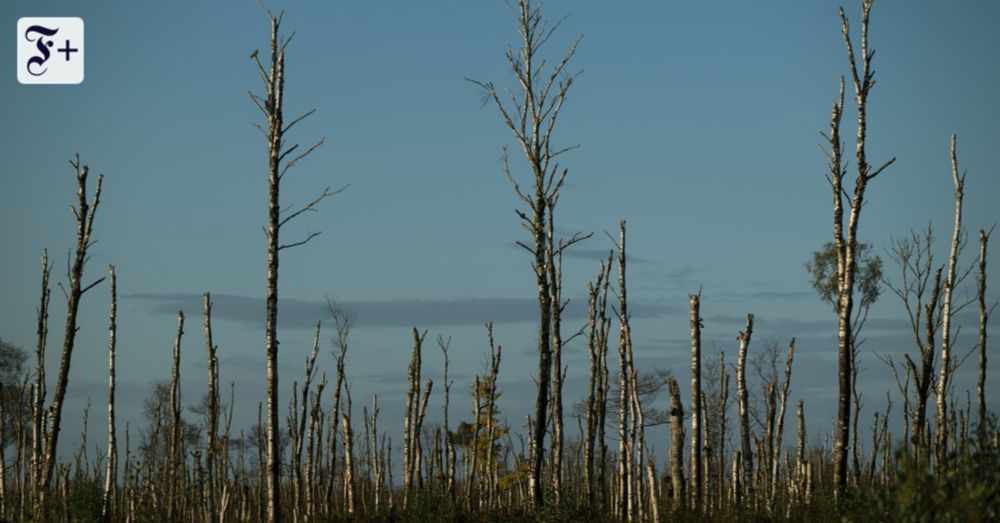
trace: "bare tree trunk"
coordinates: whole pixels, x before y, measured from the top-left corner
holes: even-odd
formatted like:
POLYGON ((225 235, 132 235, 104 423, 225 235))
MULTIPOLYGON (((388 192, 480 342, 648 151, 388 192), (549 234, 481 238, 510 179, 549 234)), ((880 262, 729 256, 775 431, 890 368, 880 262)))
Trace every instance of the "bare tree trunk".
POLYGON ((167 515, 168 519, 177 518, 178 502, 180 463, 182 456, 181 442, 180 383, 180 355, 181 339, 183 335, 184 315, 183 311, 178 311, 178 325, 173 352, 170 394, 170 438, 168 449, 167 465, 169 469, 168 480, 168 498, 167 515))
POLYGON ((297 412, 293 412, 293 424, 291 428, 292 448, 293 506, 295 517, 303 510, 305 493, 303 488, 305 481, 302 459, 303 445, 305 441, 310 399, 309 393, 315 372, 315 362, 318 355, 321 323, 317 322, 312 350, 305 362, 304 379, 301 394, 301 403, 297 412))
POLYGON ((683 447, 684 439, 683 416, 683 407, 681 402, 679 386, 674 378, 670 377, 668 383, 670 398, 670 409, 669 416, 671 436, 670 447, 670 464, 674 506, 676 511, 684 506, 686 497, 683 470, 683 447))
POLYGON ((216 356, 216 347, 213 342, 211 320, 212 301, 207 291, 203 296, 204 334, 207 354, 208 380, 208 400, 206 448, 207 490, 208 494, 206 498, 208 516, 207 520, 214 521, 217 515, 216 480, 217 475, 216 464, 216 455, 218 440, 219 397, 218 380, 218 360, 216 356))
POLYGON ((634 444, 628 431, 629 421, 629 404, 631 400, 630 379, 632 363, 631 350, 631 336, 627 303, 626 266, 627 261, 626 252, 625 222, 623 219, 620 223, 620 239, 615 243, 618 250, 619 282, 618 298, 620 303, 617 312, 620 324, 619 363, 619 401, 618 406, 619 428, 619 469, 620 513, 623 519, 629 521, 632 515, 630 511, 632 464, 632 448, 634 444))
POLYGON ((979 309, 979 340, 978 345, 979 357, 977 387, 978 409, 978 437, 981 444, 985 442, 987 437, 985 391, 987 360, 986 350, 987 342, 987 326, 993 307, 987 310, 985 297, 986 291, 986 261, 988 240, 993 230, 992 226, 988 232, 982 228, 979 232, 979 239, 980 253, 978 263, 979 272, 978 277, 978 290, 977 294, 979 309))
POLYGON ((603 350, 601 345, 607 340, 603 335, 604 330, 602 322, 605 313, 603 308, 606 303, 606 294, 602 297, 602 289, 606 289, 610 270, 610 260, 606 265, 602 260, 596 280, 588 285, 588 315, 587 334, 588 352, 590 365, 587 404, 586 432, 584 442, 584 473, 586 485, 586 503, 592 510, 595 506, 597 493, 603 479, 598 477, 594 460, 604 460, 600 449, 604 442, 598 443, 599 424, 602 424, 601 408, 605 406, 602 399, 603 371, 607 364, 602 365, 603 350))
POLYGON ((449 407, 451 382, 448 376, 449 363, 448 352, 450 345, 450 338, 446 341, 443 337, 439 335, 437 340, 438 344, 442 351, 444 358, 443 384, 444 394, 443 408, 444 442, 444 464, 441 471, 445 478, 445 487, 448 500, 454 504, 455 472, 455 451, 452 437, 449 425, 449 407))
POLYGON ((420 441, 419 441, 423 412, 426 408, 427 395, 430 391, 431 382, 429 381, 424 396, 423 405, 421 405, 421 388, 420 384, 422 359, 422 344, 426 335, 426 330, 422 335, 417 329, 413 328, 414 345, 412 351, 411 361, 408 367, 409 388, 406 400, 406 416, 404 423, 404 506, 406 506, 409 498, 413 493, 415 483, 419 483, 420 441))
POLYGON ((792 338, 787 349, 785 372, 780 399, 780 404, 775 436, 774 454, 772 458, 771 485, 771 497, 772 501, 776 497, 780 475, 780 458, 785 414, 790 384, 790 379, 794 352, 795 338, 792 338))
POLYGON ((109 319, 109 341, 108 356, 109 360, 108 377, 108 446, 102 512, 102 517, 106 520, 111 520, 115 518, 115 509, 116 505, 118 456, 115 425, 115 366, 117 302, 117 291, 115 267, 111 264, 109 267, 111 294, 111 301, 109 319))
POLYGON ((840 7, 841 32, 847 48, 854 88, 857 113, 856 165, 857 173, 853 195, 850 200, 846 239, 844 233, 842 201, 847 192, 841 184, 844 172, 839 130, 843 107, 843 78, 841 83, 839 100, 834 103, 829 136, 829 174, 834 202, 834 242, 837 253, 839 390, 836 432, 834 446, 834 488, 838 497, 846 489, 851 410, 853 333, 851 326, 856 272, 857 230, 867 184, 894 162, 895 157, 873 170, 866 157, 867 109, 867 97, 874 84, 871 62, 874 52, 869 51, 868 42, 869 15, 874 0, 865 0, 862 8, 861 67, 859 71, 850 37, 849 23, 844 10, 840 7))
POLYGON ((747 498, 753 499, 753 456, 750 444, 749 415, 748 393, 746 385, 746 374, 745 369, 748 346, 751 340, 754 315, 748 313, 745 330, 740 332, 738 337, 739 345, 737 364, 737 398, 739 410, 739 414, 742 472, 741 484, 747 498))
POLYGON ((57 454, 57 446, 61 423, 61 415, 68 384, 68 380, 72 354, 75 344, 75 337, 78 330, 77 323, 77 315, 81 298, 89 290, 104 280, 103 277, 89 284, 83 284, 85 264, 88 259, 87 250, 93 243, 91 237, 95 215, 100 203, 103 176, 98 177, 92 204, 88 202, 86 194, 89 167, 81 164, 78 156, 71 163, 76 172, 78 203, 72 208, 77 224, 75 255, 71 263, 69 289, 65 294, 67 299, 67 317, 64 332, 64 342, 53 400, 49 409, 48 426, 40 487, 41 491, 38 506, 39 511, 44 508, 44 496, 52 481, 57 454))
POLYGON ((698 294, 689 295, 690 305, 691 353, 691 432, 692 436, 691 449, 692 508, 696 513, 701 511, 703 488, 703 464, 700 454, 703 444, 700 423, 703 417, 702 408, 701 383, 701 333, 702 319, 700 315, 700 290, 698 294))
POLYGON ((720 406, 719 419, 718 446, 718 508, 723 509, 726 496, 725 482, 726 472, 726 431, 728 411, 729 383, 730 374, 726 372, 724 352, 720 352, 719 372, 720 374, 720 397, 719 402, 720 406))
POLYGON ((951 343, 952 295, 956 282, 956 272, 961 240, 961 225, 965 175, 959 175, 956 151, 956 137, 953 133, 950 145, 952 178, 955 189, 955 213, 953 235, 951 244, 948 268, 944 288, 944 296, 942 306, 941 348, 939 377, 937 381, 937 457, 939 465, 943 467, 948 453, 948 444, 949 432, 947 422, 947 401, 949 381, 953 370, 951 366, 951 343))
POLYGON ((269 164, 268 183, 267 268, 265 334, 265 344, 267 365, 267 522, 273 523, 281 520, 280 497, 280 439, 278 370, 278 344, 277 333, 279 252, 284 249, 303 245, 321 233, 312 231, 303 240, 281 245, 279 238, 280 229, 291 220, 306 212, 313 211, 320 201, 346 188, 331 192, 328 188, 306 205, 296 210, 281 208, 279 194, 281 180, 288 170, 322 144, 322 139, 286 161, 298 148, 298 144, 285 148, 285 135, 294 125, 314 113, 312 109, 286 125, 283 116, 284 52, 290 40, 278 36, 283 13, 276 16, 267 10, 271 26, 269 63, 266 69, 256 50, 252 55, 265 88, 263 97, 250 92, 250 98, 266 119, 269 164))
POLYGON ((506 147, 503 154, 505 174, 519 197, 531 210, 516 212, 532 236, 532 246, 517 242, 533 255, 533 268, 537 284, 539 312, 539 335, 538 340, 539 366, 535 412, 530 483, 534 506, 541 507, 544 503, 544 491, 542 483, 542 467, 545 455, 544 440, 548 425, 547 419, 552 369, 552 319, 553 305, 547 239, 549 208, 554 207, 567 173, 551 160, 570 149, 551 149, 551 135, 569 88, 577 74, 567 73, 566 68, 576 49, 575 41, 561 60, 555 63, 548 74, 539 79, 545 62, 537 58, 537 52, 552 33, 543 20, 540 5, 532 5, 531 0, 519 0, 517 10, 522 49, 516 52, 509 50, 506 55, 508 63, 518 80, 521 98, 506 106, 492 82, 472 81, 484 90, 500 111, 505 122, 523 151, 533 175, 533 194, 524 192, 511 174, 507 160, 506 147))
MULTIPOLYGON (((41 494, 43 462, 43 445, 47 432, 44 427, 46 421, 45 408, 46 395, 45 382, 45 352, 47 343, 48 325, 48 307, 51 294, 49 286, 49 278, 51 267, 48 261, 47 250, 44 250, 41 257, 42 271, 41 297, 38 315, 35 378, 32 401, 32 445, 30 471, 31 498, 33 505, 31 509, 36 516, 41 517, 41 494)), ((23 516, 27 509, 23 506, 21 511, 23 516)))
POLYGON ((561 315, 569 300, 564 303, 562 297, 562 256, 565 243, 561 240, 556 244, 554 227, 555 197, 547 201, 549 218, 547 224, 547 242, 546 249, 552 312, 552 356, 553 360, 552 379, 552 414, 553 420, 551 469, 554 501, 557 505, 561 502, 563 467, 563 376, 564 372, 561 358, 563 341, 561 330, 561 315))
POLYGON ((497 383, 500 363, 502 356, 502 347, 494 345, 492 321, 487 324, 490 353, 490 373, 486 382, 487 402, 486 412, 487 434, 487 448, 485 474, 486 486, 486 503, 489 508, 494 507, 495 487, 493 480, 495 468, 495 450, 496 424, 494 420, 496 408, 497 394, 497 383))
POLYGON ((342 424, 344 443, 344 482, 346 506, 346 512, 353 515, 355 511, 355 473, 353 461, 353 431, 351 427, 350 418, 351 405, 350 396, 350 388, 347 389, 348 404, 347 413, 342 416, 342 424))
POLYGON ((650 508, 650 520, 654 523, 659 523, 660 519, 659 514, 659 502, 656 477, 654 467, 653 460, 649 459, 647 462, 647 483, 650 508))
POLYGON ((351 323, 351 317, 331 300, 328 300, 328 310, 336 325, 337 335, 334 345, 337 350, 336 355, 336 363, 337 377, 334 389, 333 410, 330 420, 328 447, 329 461, 325 487, 325 500, 328 512, 333 510, 333 502, 336 466, 337 460, 337 441, 339 432, 341 399, 341 392, 346 382, 346 373, 345 369, 351 323))

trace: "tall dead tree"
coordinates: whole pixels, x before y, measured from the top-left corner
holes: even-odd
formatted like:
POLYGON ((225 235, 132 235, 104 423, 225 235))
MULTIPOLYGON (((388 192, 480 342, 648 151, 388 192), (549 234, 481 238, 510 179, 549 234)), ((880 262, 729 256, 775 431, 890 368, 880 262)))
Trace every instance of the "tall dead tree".
POLYGON ((206 432, 206 464, 207 472, 206 486, 207 494, 206 498, 207 512, 211 520, 215 521, 217 500, 216 495, 216 456, 218 441, 219 400, 218 377, 218 359, 216 355, 216 347, 213 342, 211 320, 212 301, 207 291, 203 296, 204 335, 206 345, 208 376, 208 396, 206 432))
POLYGON ((846 45, 854 88, 857 116, 856 158, 855 165, 857 172, 852 197, 841 183, 846 173, 845 162, 842 154, 839 128, 844 108, 844 80, 841 76, 839 97, 833 104, 829 135, 824 134, 830 148, 825 153, 829 162, 829 178, 833 199, 833 233, 837 259, 837 291, 839 386, 836 431, 834 443, 834 485, 837 493, 842 494, 847 484, 850 437, 853 334, 851 325, 853 309, 858 247, 857 233, 867 185, 895 161, 894 157, 875 169, 868 163, 866 149, 868 96, 875 83, 871 62, 875 52, 869 50, 868 39, 869 16, 874 0, 865 0, 862 7, 861 58, 859 66, 851 39, 848 20, 843 8, 839 10, 842 36, 846 45), (849 197, 849 216, 845 236, 843 200, 849 197))
POLYGON ((627 298, 627 287, 626 222, 622 219, 619 223, 619 241, 608 234, 618 252, 619 286, 617 294, 619 305, 613 309, 619 320, 619 399, 618 406, 619 436, 619 479, 618 488, 620 504, 619 513, 625 521, 632 519, 632 480, 635 475, 633 454, 634 440, 634 432, 628 429, 634 422, 634 417, 630 417, 631 395, 630 389, 632 385, 630 378, 633 366, 630 321, 627 298))
POLYGON ((945 281, 942 308, 941 346, 939 377, 937 383, 937 449, 938 463, 942 465, 948 452, 947 400, 949 381, 953 370, 951 362, 952 339, 951 322, 953 314, 953 291, 956 285, 958 257, 962 241, 962 208, 964 192, 965 174, 959 174, 956 150, 956 136, 952 134, 950 149, 952 179, 955 190, 955 210, 954 225, 947 272, 945 281))
POLYGON ((773 446, 773 453, 771 457, 771 487, 770 498, 772 501, 776 498, 779 481, 780 467, 785 414, 790 386, 790 379, 794 354, 795 338, 792 338, 788 346, 787 350, 785 371, 780 398, 779 409, 777 417, 777 425, 774 432, 775 442, 773 446))
MULTIPOLYGON (((49 286, 49 275, 52 267, 48 261, 47 249, 41 255, 42 275, 40 304, 37 310, 37 334, 35 380, 32 393, 32 441, 30 471, 30 479, 32 500, 36 503, 40 501, 40 491, 43 466, 43 449, 46 432, 43 426, 46 420, 45 407, 46 386, 45 375, 45 357, 48 329, 48 307, 51 295, 51 290, 49 286)), ((33 509, 37 511, 40 507, 36 505, 33 509)))
MULTIPOLYGON (((78 203, 71 208, 76 220, 76 249, 69 268, 69 290, 59 284, 67 301, 67 315, 64 332, 64 340, 53 400, 49 408, 48 420, 42 419, 42 425, 47 427, 44 457, 40 485, 42 497, 49 488, 52 481, 57 454, 58 439, 61 426, 61 415, 67 388, 72 355, 75 345, 75 338, 78 330, 77 319, 80 300, 85 293, 103 281, 104 277, 88 284, 83 283, 85 265, 89 257, 86 252, 93 245, 92 234, 95 215, 100 203, 103 176, 99 175, 92 203, 87 200, 87 179, 90 167, 81 164, 78 156, 71 162, 76 174, 78 203)), ((36 509, 41 510, 44 506, 44 498, 40 497, 36 509)))
POLYGON ((889 252, 890 258, 900 267, 901 279, 898 285, 886 280, 887 285, 901 300, 907 313, 918 352, 915 357, 905 354, 906 367, 914 382, 915 404, 912 415, 911 445, 914 453, 920 458, 928 457, 924 450, 927 444, 924 440, 927 406, 934 378, 934 368, 937 330, 941 323, 940 292, 941 288, 942 268, 934 269, 933 256, 933 229, 929 226, 922 235, 912 230, 909 238, 893 239, 889 252), (929 300, 925 301, 929 292, 929 300))
POLYGON ((584 445, 584 471, 586 482, 587 501, 592 507, 597 500, 598 491, 603 491, 603 477, 599 477, 594 463, 603 464, 604 456, 603 451, 604 441, 598 439, 598 433, 603 433, 603 413, 606 406, 606 351, 607 347, 606 312, 606 304, 611 266, 611 251, 606 263, 602 260, 595 282, 588 283, 588 314, 587 337, 590 367, 587 403, 586 434, 584 445))
POLYGON ((551 312, 552 348, 552 456, 551 463, 553 491, 556 505, 560 502, 563 471, 563 442, 564 438, 563 421, 563 377, 565 373, 562 363, 562 351, 564 343, 561 328, 562 315, 570 300, 562 298, 562 272, 563 252, 570 246, 593 235, 574 234, 569 240, 562 239, 556 240, 555 235, 554 217, 558 194, 553 194, 547 203, 548 213, 547 229, 546 260, 548 264, 551 312))
POLYGON ((180 374, 180 358, 181 342, 185 317, 183 311, 178 311, 178 324, 173 351, 171 381, 169 392, 170 431, 167 461, 168 471, 168 490, 167 519, 173 519, 177 517, 179 483, 184 476, 180 470, 183 457, 182 442, 180 374))
POLYGON ((109 265, 111 301, 109 317, 108 380, 108 446, 102 512, 102 517, 106 520, 114 519, 114 511, 116 504, 118 456, 117 448, 115 420, 115 359, 117 324, 117 286, 116 271, 114 265, 109 265))
POLYGON ((285 51, 293 37, 282 38, 279 31, 284 12, 276 15, 265 9, 271 25, 269 62, 266 68, 255 49, 250 58, 255 62, 264 90, 264 96, 249 92, 251 100, 264 116, 266 126, 256 125, 266 137, 268 148, 268 223, 266 228, 267 260, 265 337, 267 384, 267 522, 275 522, 281 520, 280 503, 280 477, 278 375, 278 354, 279 342, 277 337, 278 309, 278 276, 280 251, 305 244, 321 233, 309 232, 304 239, 282 244, 279 239, 281 229, 289 222, 305 213, 317 211, 316 206, 320 201, 345 189, 346 185, 335 191, 326 188, 315 198, 300 208, 282 208, 279 195, 282 180, 288 170, 323 144, 323 139, 299 152, 299 144, 286 146, 286 135, 295 125, 314 113, 315 108, 286 123, 284 119, 283 108, 285 51))
POLYGON ((989 231, 980 228, 979 235, 979 248, 977 294, 979 309, 979 339, 978 343, 979 357, 977 388, 978 410, 978 436, 981 443, 985 441, 986 435, 986 414, 985 391, 987 360, 986 350, 987 340, 987 328, 989 317, 996 305, 987 309, 985 296, 986 292, 986 261, 988 241, 993 230, 992 226, 989 231))
MULTIPOLYGON (((301 403, 297 409, 292 410, 291 428, 293 493, 294 507, 299 511, 305 509, 305 497, 304 487, 306 479, 302 461, 303 445, 306 439, 307 422, 309 417, 310 390, 315 374, 315 363, 318 355, 321 326, 321 322, 317 322, 314 338, 313 347, 310 354, 305 361, 304 379, 300 399, 301 403)), ((295 392, 293 387, 293 397, 295 392)))
POLYGON ((530 485, 533 502, 539 508, 543 503, 542 466, 545 455, 544 444, 549 406, 552 359, 552 285, 548 252, 548 223, 568 171, 560 168, 554 160, 576 146, 557 148, 552 142, 554 129, 570 87, 579 73, 568 73, 567 68, 579 40, 573 43, 563 57, 546 71, 546 62, 537 55, 560 23, 549 25, 543 18, 540 5, 527 0, 519 0, 515 8, 521 47, 516 51, 508 49, 506 59, 519 84, 519 92, 508 102, 504 102, 494 83, 472 80, 498 108, 504 121, 522 150, 532 175, 532 190, 524 191, 510 171, 508 149, 504 147, 503 162, 505 174, 519 198, 529 209, 515 211, 532 238, 531 244, 517 242, 534 257, 532 266, 538 288, 539 322, 537 395, 533 428, 530 485))
POLYGON ((741 461, 742 465, 740 483, 744 491, 736 493, 738 499, 752 499, 753 491, 753 453, 750 445, 749 412, 748 391, 746 385, 746 361, 748 346, 752 336, 754 314, 748 314, 747 317, 745 330, 740 332, 738 338, 739 346, 736 371, 738 408, 739 412, 740 442, 741 461))
POLYGON ((696 512, 701 509, 703 490, 703 464, 700 454, 703 444, 700 423, 703 417, 702 407, 701 380, 701 337, 702 319, 700 315, 700 290, 699 293, 689 295, 690 307, 691 351, 691 459, 692 507, 696 512))

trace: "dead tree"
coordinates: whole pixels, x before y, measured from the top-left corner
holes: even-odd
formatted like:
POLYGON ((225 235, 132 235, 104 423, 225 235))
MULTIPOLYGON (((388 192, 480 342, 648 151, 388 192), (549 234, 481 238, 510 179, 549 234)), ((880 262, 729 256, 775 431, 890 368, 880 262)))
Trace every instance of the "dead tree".
POLYGON ((319 349, 319 342, 321 326, 321 322, 317 322, 315 332, 313 346, 310 354, 305 361, 304 379, 301 391, 301 402, 298 409, 292 412, 293 417, 291 430, 292 446, 292 463, 294 508, 299 511, 303 509, 305 495, 303 487, 305 480, 302 462, 302 451, 306 436, 307 421, 309 416, 310 390, 312 381, 315 375, 315 364, 319 349))
POLYGON ((719 369, 719 383, 720 387, 719 396, 719 412, 717 441, 718 451, 718 505, 720 509, 724 506, 725 494, 726 461, 727 421, 728 413, 729 381, 730 375, 726 370, 724 352, 720 352, 719 369))
POLYGON ((519 84, 519 93, 508 103, 501 100, 502 91, 498 91, 492 82, 471 81, 484 90, 487 98, 495 104, 524 154, 532 175, 532 191, 524 191, 511 173, 506 146, 503 155, 504 171, 516 194, 529 210, 515 210, 532 239, 531 244, 517 243, 533 256, 533 271, 537 282, 539 313, 539 366, 534 427, 532 438, 531 490, 534 503, 539 508, 543 503, 542 470, 552 370, 552 287, 547 234, 549 217, 568 173, 553 160, 576 147, 557 148, 552 143, 553 131, 569 89, 578 73, 568 73, 567 68, 576 48, 576 41, 561 59, 546 72, 542 69, 546 64, 537 54, 559 24, 548 25, 543 18, 540 6, 528 0, 519 0, 516 7, 521 46, 520 50, 507 49, 507 61, 519 84))
POLYGON ((351 413, 352 409, 351 400, 350 386, 345 384, 345 388, 347 403, 346 412, 342 417, 342 422, 344 453, 344 471, 343 476, 344 494, 346 506, 346 512, 353 515, 355 511, 355 486, 356 480, 353 451, 353 431, 351 425, 351 413))
POLYGON ((779 411, 777 418, 777 424, 775 432, 775 439, 771 464, 771 491, 770 496, 772 501, 776 498, 779 481, 780 467, 780 460, 784 422, 786 408, 790 385, 790 381, 794 352, 795 338, 792 338, 787 349, 787 353, 784 380, 780 397, 779 411))
MULTIPOLYGON (((32 432, 30 474, 31 498, 34 504, 39 502, 43 464, 43 452, 44 440, 47 433, 43 426, 46 420, 45 409, 45 357, 48 329, 48 308, 51 292, 49 285, 49 277, 52 266, 48 262, 47 250, 43 250, 41 258, 42 276, 40 305, 37 311, 37 334, 35 380, 32 393, 32 432)), ((32 508, 38 513, 40 506, 36 505, 32 508)), ((26 511, 22 508, 22 513, 26 511)))
POLYGON ((456 456, 454 444, 449 425, 449 413, 450 391, 452 383, 448 378, 449 362, 448 352, 450 345, 450 338, 446 341, 440 334, 437 339, 438 346, 442 351, 444 359, 443 384, 444 393, 443 408, 443 420, 445 440, 444 445, 444 465, 441 472, 445 478, 444 484, 445 484, 448 498, 450 502, 454 503, 456 466, 455 459, 456 456))
POLYGON ((67 302, 67 315, 64 333, 63 347, 53 400, 49 408, 48 420, 42 418, 42 424, 47 427, 44 457, 44 464, 41 471, 40 491, 41 495, 37 499, 36 514, 40 514, 44 506, 44 495, 51 485, 57 454, 57 446, 61 423, 61 415, 67 388, 72 355, 75 345, 75 338, 78 330, 77 319, 80 300, 85 293, 103 281, 103 277, 89 284, 83 282, 85 265, 89 257, 86 252, 93 245, 92 234, 95 215, 100 203, 103 176, 99 175, 92 203, 87 200, 87 179, 90 167, 81 164, 78 156, 70 162, 76 172, 78 201, 76 206, 71 208, 76 220, 76 249, 69 268, 69 290, 59 284, 67 302))
POLYGON ((937 381, 937 439, 938 463, 943 466, 948 451, 947 400, 949 380, 953 370, 951 362, 951 322, 953 314, 953 291, 956 285, 956 273, 962 235, 961 227, 965 174, 959 174, 956 150, 956 136, 952 134, 950 148, 952 180, 955 188, 955 211, 953 235, 951 244, 948 267, 945 281, 942 308, 941 348, 939 377, 937 381))
POLYGON ((839 99, 833 105, 829 135, 824 134, 830 148, 826 153, 829 164, 828 179, 831 185, 833 200, 833 233, 837 259, 837 291, 839 386, 836 433, 834 444, 834 483, 836 494, 842 494, 847 485, 848 453, 850 438, 853 332, 851 327, 857 264, 856 254, 858 250, 857 231, 867 185, 895 161, 894 157, 875 169, 867 162, 866 148, 868 95, 875 84, 871 64, 874 52, 869 50, 868 41, 869 16, 874 0, 865 0, 862 8, 861 63, 859 68, 851 40, 848 20, 843 8, 840 8, 841 33, 846 45, 853 82, 857 112, 856 166, 857 172, 853 193, 850 197, 842 183, 846 170, 842 154, 839 128, 844 107, 844 82, 841 76, 839 99), (849 216, 845 236, 843 199, 849 197, 849 216))
POLYGON ((986 419, 985 387, 987 362, 986 348, 987 342, 987 328, 989 317, 996 305, 987 309, 985 296, 986 292, 986 261, 988 240, 993 230, 992 226, 988 232, 984 229, 979 230, 979 255, 978 266, 979 270, 978 277, 977 295, 979 308, 979 340, 978 344, 979 356, 977 387, 978 409, 978 436, 981 443, 985 441, 987 436, 986 419))
POLYGON ((675 511, 684 506, 685 500, 685 489, 683 469, 683 445, 684 441, 683 412, 679 386, 675 378, 671 376, 668 383, 670 398, 670 409, 669 414, 671 437, 669 458, 672 489, 672 497, 675 511))
POLYGON ((250 92, 249 96, 266 121, 265 126, 255 125, 266 136, 268 148, 268 223, 265 230, 267 247, 267 266, 265 340, 267 367, 267 507, 267 521, 274 522, 281 520, 280 503, 280 477, 278 375, 278 342, 277 333, 279 252, 285 249, 303 245, 319 235, 318 231, 310 232, 303 239, 289 243, 281 243, 279 238, 282 228, 289 222, 305 213, 318 211, 316 207, 323 199, 343 191, 346 186, 332 192, 328 187, 312 200, 300 208, 282 208, 279 197, 281 181, 290 168, 317 149, 324 142, 323 138, 299 153, 299 143, 287 147, 286 134, 297 124, 314 113, 315 108, 286 123, 284 119, 283 108, 285 51, 292 38, 281 37, 279 33, 283 12, 276 15, 265 9, 271 25, 269 62, 266 69, 255 49, 250 58, 255 62, 264 90, 263 96, 250 92))
POLYGON ((422 456, 420 440, 422 424, 433 382, 428 380, 426 386, 422 392, 420 383, 421 377, 422 345, 427 332, 420 333, 417 329, 413 328, 414 345, 408 371, 409 388, 406 399, 406 416, 404 422, 404 505, 406 505, 415 488, 421 484, 421 464, 422 456))
POLYGON ((168 494, 167 519, 176 519, 178 507, 177 496, 179 488, 179 483, 184 476, 179 474, 183 457, 183 452, 181 446, 182 436, 180 394, 180 358, 181 342, 185 317, 183 311, 178 311, 178 326, 173 350, 171 382, 169 394, 170 429, 170 438, 168 446, 167 466, 169 467, 168 482, 168 494))
MULTIPOLYGON (((206 486, 207 494, 206 498, 208 519, 215 521, 217 512, 217 500, 216 495, 217 481, 216 456, 218 441, 219 399, 218 376, 218 359, 216 355, 216 347, 213 342, 211 320, 212 303, 210 295, 207 291, 203 296, 204 335, 206 345, 208 374, 208 396, 206 432, 206 463, 207 475, 206 486)), ((221 479, 225 482, 225 476, 221 479)))
POLYGON ((117 324, 117 284, 115 266, 109 265, 111 300, 109 317, 108 378, 108 445, 102 513, 102 517, 106 520, 114 520, 116 504, 118 456, 115 425, 115 359, 117 324))
POLYGON ((562 314, 570 301, 562 299, 562 269, 563 253, 566 248, 592 236, 576 234, 568 240, 555 240, 554 216, 559 194, 553 194, 547 202, 548 215, 545 251, 549 274, 550 302, 551 308, 552 352, 552 458, 551 463, 553 492, 556 505, 560 502, 563 471, 563 442, 564 438, 563 421, 563 377, 565 373, 562 363, 562 350, 564 343, 561 328, 562 314))
POLYGON ((617 309, 613 309, 619 320, 620 327, 619 352, 619 399, 618 406, 619 436, 619 488, 620 502, 619 513, 625 521, 631 520, 632 478, 634 474, 632 449, 634 442, 629 431, 630 419, 634 421, 629 415, 631 402, 630 381, 632 370, 632 357, 630 315, 628 310, 626 270, 627 266, 626 245, 626 221, 621 219, 619 241, 608 235, 618 252, 619 284, 617 295, 619 304, 617 309))
POLYGON ((886 280, 886 284, 901 300, 907 313, 918 352, 914 358, 908 354, 904 356, 908 373, 913 376, 916 403, 911 414, 912 418, 911 444, 914 453, 919 457, 926 457, 924 450, 926 446, 923 436, 926 423, 926 410, 933 380, 937 330, 941 323, 940 297, 942 269, 933 267, 933 248, 934 238, 932 229, 930 225, 922 235, 912 230, 909 238, 892 240, 889 256, 901 269, 901 280, 898 285, 886 280), (929 301, 924 301, 929 291, 929 301))
POLYGON ((486 461, 484 471, 484 478, 486 482, 486 499, 487 507, 492 508, 496 497, 496 486, 494 481, 495 463, 496 458, 495 453, 496 426, 495 417, 497 408, 496 403, 499 396, 497 389, 498 376, 502 355, 502 347, 494 343, 492 321, 486 324, 488 335, 488 342, 490 353, 489 373, 485 380, 485 388, 487 404, 485 414, 485 422, 487 426, 487 438, 486 461))
POLYGON ((595 282, 588 283, 588 314, 587 337, 590 367, 587 403, 586 434, 584 445, 584 470, 588 505, 593 506, 597 499, 598 485, 603 485, 603 478, 596 475, 595 459, 600 465, 605 457, 602 452, 603 440, 598 441, 598 433, 604 427, 599 427, 603 422, 602 412, 605 407, 606 383, 606 334, 605 323, 602 319, 606 317, 606 302, 612 255, 610 251, 607 264, 602 260, 595 282))
POLYGON ((703 417, 702 406, 701 381, 701 337, 702 319, 700 315, 700 290, 699 293, 689 295, 690 307, 691 351, 691 431, 692 437, 691 448, 692 507, 696 512, 701 510, 703 490, 703 479, 702 460, 700 454, 703 444, 700 423, 703 417))
POLYGON ((751 340, 754 315, 748 313, 746 323, 745 330, 740 332, 738 337, 739 345, 736 370, 737 390, 737 397, 739 413, 741 461, 742 465, 740 484, 743 488, 737 494, 737 499, 752 499, 753 493, 753 454, 750 444, 749 414, 748 391, 746 385, 746 361, 748 346, 751 340))
POLYGON ((328 512, 333 509, 334 483, 336 467, 337 443, 340 421, 341 396, 346 380, 346 357, 349 345, 349 337, 352 324, 352 317, 332 299, 327 299, 327 312, 334 321, 336 329, 336 336, 333 342, 337 375, 333 395, 332 416, 331 414, 328 441, 328 472, 325 479, 325 502, 328 512))

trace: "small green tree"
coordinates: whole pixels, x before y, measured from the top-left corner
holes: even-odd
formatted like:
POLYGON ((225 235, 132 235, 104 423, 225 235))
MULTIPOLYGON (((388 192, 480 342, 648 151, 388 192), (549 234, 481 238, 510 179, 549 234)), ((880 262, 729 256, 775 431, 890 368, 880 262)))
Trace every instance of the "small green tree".
MULTIPOLYGON (((872 252, 872 243, 859 243, 857 247, 857 276, 855 292, 860 301, 860 306, 856 312, 855 324, 855 334, 862 325, 857 323, 858 318, 863 322, 870 308, 880 297, 883 261, 878 255, 872 252)), ((837 251, 834 242, 826 242, 822 249, 812 254, 812 259, 805 264, 806 271, 810 274, 810 283, 822 300, 832 306, 836 312, 838 293, 837 251)))

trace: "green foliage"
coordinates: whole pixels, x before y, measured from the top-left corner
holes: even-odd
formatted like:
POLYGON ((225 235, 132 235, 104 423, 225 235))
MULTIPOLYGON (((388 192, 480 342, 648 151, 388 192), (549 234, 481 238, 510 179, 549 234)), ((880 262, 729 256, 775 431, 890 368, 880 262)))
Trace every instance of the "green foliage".
MULTIPOLYGON (((827 242, 820 251, 814 252, 810 261, 805 264, 806 271, 810 274, 810 282, 812 286, 823 301, 832 305, 836 311, 839 294, 838 259, 836 247, 833 242, 827 242)), ((883 260, 877 255, 872 253, 872 243, 858 243, 855 255, 857 266, 855 281, 855 291, 860 295, 860 304, 862 308, 868 307, 877 301, 881 292, 880 282, 882 278, 883 260)))
POLYGON ((97 522, 104 521, 102 516, 103 504, 103 488, 99 481, 86 478, 78 478, 70 481, 69 507, 72 521, 77 522, 97 522))

